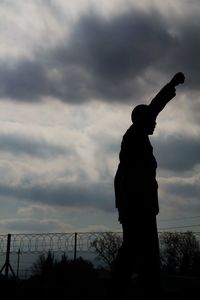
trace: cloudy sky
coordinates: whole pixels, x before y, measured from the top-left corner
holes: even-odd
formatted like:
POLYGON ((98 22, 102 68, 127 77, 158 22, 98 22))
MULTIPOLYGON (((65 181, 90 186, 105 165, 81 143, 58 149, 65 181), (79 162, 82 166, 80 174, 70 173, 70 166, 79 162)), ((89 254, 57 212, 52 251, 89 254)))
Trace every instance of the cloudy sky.
POLYGON ((185 74, 186 80, 184 86, 177 86, 177 95, 159 116, 155 133, 151 140, 158 163, 157 177, 159 186, 160 213, 158 217, 159 228, 194 226, 188 229, 200 230, 200 198, 200 65, 199 61, 200 45, 200 8, 198 0, 145 0, 141 1, 129 0, 75 0, 71 1, 59 0, 7 0, 0 2, 0 28, 1 32, 0 59, 0 233, 121 230, 114 204, 113 178, 117 167, 121 140, 124 133, 131 124, 130 115, 134 106, 140 103, 148 104, 156 94, 172 77, 176 72, 181 71, 185 74))

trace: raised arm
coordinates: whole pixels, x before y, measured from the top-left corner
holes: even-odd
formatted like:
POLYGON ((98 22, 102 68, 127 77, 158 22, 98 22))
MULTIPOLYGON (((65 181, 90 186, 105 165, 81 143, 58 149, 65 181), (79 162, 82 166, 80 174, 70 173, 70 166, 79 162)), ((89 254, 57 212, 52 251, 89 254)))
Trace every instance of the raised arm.
POLYGON ((163 110, 166 105, 171 99, 175 97, 176 93, 176 91, 175 87, 179 84, 180 84, 184 83, 185 77, 183 73, 179 72, 173 77, 169 83, 164 86, 161 90, 153 99, 149 105, 149 107, 155 117, 156 118, 159 113, 163 110))

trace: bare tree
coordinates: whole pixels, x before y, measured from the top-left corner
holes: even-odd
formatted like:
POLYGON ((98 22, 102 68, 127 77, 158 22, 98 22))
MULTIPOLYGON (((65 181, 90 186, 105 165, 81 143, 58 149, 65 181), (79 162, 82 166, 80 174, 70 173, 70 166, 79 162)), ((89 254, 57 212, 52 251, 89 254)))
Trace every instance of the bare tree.
MULTIPOLYGON (((198 275, 200 274, 200 245, 198 240, 193 232, 188 231, 186 232, 167 232, 161 233, 159 238, 160 242, 161 256, 161 263, 163 270, 170 274, 198 275)), ((97 258, 102 261, 111 269, 119 249, 122 243, 122 237, 118 233, 110 232, 101 233, 91 244, 91 245, 97 254, 97 258)))
POLYGON ((97 254, 97 258, 101 260, 111 269, 119 249, 122 243, 122 238, 119 234, 112 232, 104 232, 106 233, 101 233, 99 237, 98 237, 92 242, 91 247, 95 249, 95 251, 97 254))
POLYGON ((200 265, 200 246, 198 240, 193 232, 188 231, 188 232, 179 233, 175 232, 166 232, 162 233, 160 237, 161 247, 161 261, 164 268, 168 273, 175 273, 191 275, 191 274, 196 273, 196 268, 197 264, 200 265))

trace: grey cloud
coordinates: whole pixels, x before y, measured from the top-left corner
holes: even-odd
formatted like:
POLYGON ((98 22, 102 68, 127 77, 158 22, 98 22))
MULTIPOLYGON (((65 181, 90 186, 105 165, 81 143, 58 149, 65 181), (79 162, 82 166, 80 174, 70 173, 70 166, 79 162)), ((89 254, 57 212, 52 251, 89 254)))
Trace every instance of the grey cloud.
POLYGON ((64 228, 66 229, 67 227, 70 228, 70 226, 62 223, 57 220, 51 219, 42 220, 38 219, 24 219, 20 218, 22 219, 12 219, 0 220, 0 224, 1 228, 8 230, 12 230, 12 232, 20 231, 23 232, 32 232, 30 233, 37 232, 51 232, 53 231, 62 232, 64 228))
POLYGON ((83 17, 73 30, 69 44, 71 46, 58 49, 56 54, 58 59, 67 63, 70 62, 75 66, 83 68, 89 75, 91 92, 96 96, 109 98, 110 100, 115 99, 128 98, 139 93, 137 82, 138 77, 150 66, 159 60, 161 52, 163 58, 167 52, 167 48, 174 45, 173 39, 167 31, 164 23, 158 14, 154 12, 147 14, 137 11, 115 17, 109 21, 99 17, 96 15, 87 17, 83 17))
POLYGON ((3 62, 0 63, 0 95, 3 97, 8 97, 12 99, 26 101, 36 101, 40 96, 44 95, 48 95, 50 92, 50 86, 47 80, 46 74, 47 70, 44 64, 36 60, 31 61, 25 60, 20 61, 8 62, 7 63, 3 62))
MULTIPOLYGON (((189 216, 198 215, 199 209, 200 188, 199 185, 199 175, 195 178, 172 178, 168 180, 163 180, 163 177, 160 183, 160 188, 164 193, 160 198, 161 212, 165 213, 165 210, 169 212, 170 210, 170 215, 189 216)), ((187 223, 187 219, 182 220, 185 226, 187 223)), ((190 225, 192 220, 189 220, 190 225)), ((163 228, 163 223, 162 226, 163 228)))
POLYGON ((199 178, 196 180, 191 180, 190 178, 182 180, 181 179, 163 183, 162 185, 162 189, 165 193, 165 197, 163 198, 161 202, 166 201, 166 205, 170 207, 170 204, 173 208, 173 210, 177 210, 178 213, 178 211, 184 213, 184 215, 196 215, 199 210, 200 186, 199 188, 199 178))
POLYGON ((35 157, 41 158, 45 158, 47 159, 51 157, 56 157, 54 156, 69 154, 70 150, 60 145, 55 145, 48 142, 46 140, 37 138, 37 139, 30 136, 7 134, 9 135, 4 134, 0 134, 0 151, 11 153, 15 155, 29 155, 35 157))
POLYGON ((93 182, 81 183, 78 182, 74 183, 66 183, 65 185, 51 184, 43 186, 42 185, 32 186, 25 186, 20 185, 16 186, 0 185, 0 194, 6 197, 13 197, 22 200, 29 201, 34 203, 38 203, 61 206, 72 207, 91 207, 102 210, 107 211, 113 211, 114 207, 113 205, 114 201, 113 196, 112 185, 111 183, 97 182, 98 183, 93 182))
POLYGON ((197 182, 194 182, 192 183, 188 181, 189 182, 179 182, 171 183, 166 187, 167 191, 171 193, 172 194, 177 195, 183 198, 189 199, 194 198, 199 199, 200 195, 200 188, 197 182))
MULTIPOLYGON (((140 11, 131 11, 107 20, 95 14, 81 17, 77 24, 72 28, 70 37, 60 45, 53 49, 49 49, 45 52, 37 53, 36 57, 30 61, 26 59, 16 62, 5 62, 1 63, 0 81, 0 96, 20 100, 29 101, 36 100, 49 95, 57 97, 64 101, 75 103, 80 103, 95 98, 103 99, 106 101, 119 101, 122 99, 130 100, 133 96, 138 100, 143 94, 144 85, 140 83, 139 78, 145 78, 145 73, 148 69, 155 68, 163 64, 172 51, 177 45, 176 39, 170 34, 165 20, 155 11, 150 11, 148 14, 140 11)), ((152 84, 147 82, 147 86, 152 84)))
POLYGON ((176 44, 168 57, 166 62, 163 66, 165 71, 169 72, 174 69, 174 66, 179 70, 183 71, 186 75, 185 90, 191 94, 191 92, 199 91, 199 60, 200 42, 200 38, 198 33, 200 29, 200 23, 193 21, 199 18, 199 14, 195 15, 195 11, 193 16, 178 22, 178 20, 173 24, 175 33, 174 39, 176 40, 176 44))
POLYGON ((154 146, 154 152, 159 164, 159 168, 165 169, 177 172, 187 171, 191 170, 198 164, 200 164, 200 140, 195 137, 191 136, 182 136, 184 135, 176 136, 172 136, 157 136, 153 142, 154 146))

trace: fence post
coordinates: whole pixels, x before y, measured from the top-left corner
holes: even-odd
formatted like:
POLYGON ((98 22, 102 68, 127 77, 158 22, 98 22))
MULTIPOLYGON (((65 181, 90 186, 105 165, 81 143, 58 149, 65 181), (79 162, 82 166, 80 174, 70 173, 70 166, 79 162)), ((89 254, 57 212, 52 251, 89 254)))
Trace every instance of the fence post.
POLYGON ((10 264, 10 252, 11 238, 11 234, 8 234, 7 239, 7 245, 6 258, 5 263, 1 269, 0 271, 0 275, 5 268, 5 278, 8 279, 8 273, 10 268, 11 271, 14 278, 15 276, 15 274, 13 270, 11 265, 10 264))
POLYGON ((20 256, 21 252, 20 254, 20 249, 19 247, 17 254, 17 278, 19 278, 19 268, 20 256))
POLYGON ((77 232, 75 232, 74 241, 74 261, 76 261, 77 255, 77 232))
POLYGON ((5 269, 5 276, 7 280, 8 278, 8 274, 10 262, 10 250, 11 238, 11 234, 8 234, 7 239, 7 249, 6 254, 5 269))

